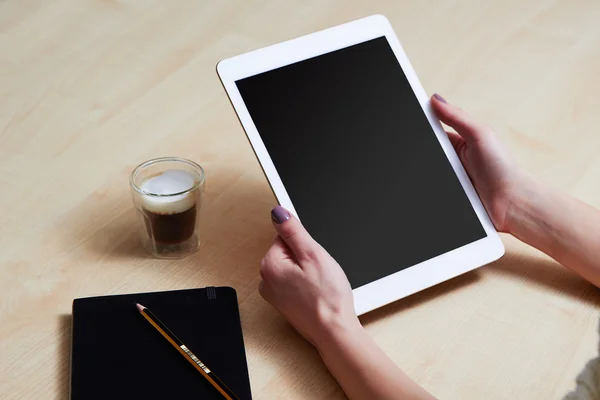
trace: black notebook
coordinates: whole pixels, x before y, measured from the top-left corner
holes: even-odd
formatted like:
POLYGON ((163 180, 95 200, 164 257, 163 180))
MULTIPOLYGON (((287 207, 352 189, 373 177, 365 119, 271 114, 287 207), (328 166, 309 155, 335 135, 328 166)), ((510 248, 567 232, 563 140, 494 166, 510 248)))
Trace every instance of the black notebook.
POLYGON ((73 328, 71 362, 71 400, 112 399, 223 399, 219 392, 140 314, 135 305, 139 303, 147 307, 203 362, 241 399, 251 399, 250 385, 236 293, 232 287, 210 287, 199 289, 96 297, 75 299, 73 303, 73 328))

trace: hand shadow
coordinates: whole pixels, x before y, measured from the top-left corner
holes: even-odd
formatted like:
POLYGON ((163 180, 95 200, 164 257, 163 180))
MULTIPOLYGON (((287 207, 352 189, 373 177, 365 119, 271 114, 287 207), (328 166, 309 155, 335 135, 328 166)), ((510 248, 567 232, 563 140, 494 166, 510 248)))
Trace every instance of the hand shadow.
POLYGON ((70 375, 71 353, 72 325, 72 316, 69 314, 58 315, 58 334, 59 338, 58 355, 56 358, 57 363, 58 395, 58 399, 69 399, 70 395, 70 375))
POLYGON ((255 290, 240 306, 243 331, 253 394, 261 393, 261 398, 271 398, 342 399, 346 397, 336 381, 332 376, 323 363, 317 350, 307 341, 289 324, 285 318, 270 305, 255 290))
MULTIPOLYGON (((315 398, 318 389, 321 396, 325 390, 328 398, 343 398, 344 394, 321 362, 318 353, 274 310, 258 297, 253 296, 242 307, 250 316, 246 323, 253 327, 260 327, 251 332, 245 332, 246 345, 251 354, 256 354, 255 358, 277 358, 280 368, 277 379, 280 384, 284 382, 293 388, 287 390, 300 397, 315 398), (297 380, 298 375, 307 380, 314 377, 320 381, 320 387, 308 385, 298 385, 297 380), (295 352, 295 357, 289 357, 290 348, 295 352), (263 353, 269 353, 268 357, 263 353)), ((512 252, 492 264, 459 276, 375 310, 360 317, 361 323, 367 325, 393 316, 406 310, 417 307, 433 299, 446 296, 457 290, 463 289, 478 282, 486 274, 501 274, 505 276, 526 280, 533 285, 540 285, 554 292, 558 292, 597 307, 600 306, 600 293, 594 286, 554 261, 539 257, 512 252)), ((274 385, 274 393, 279 394, 284 391, 279 385, 274 385)))
POLYGON ((503 258, 484 269, 485 273, 495 273, 509 277, 524 280, 534 285, 541 286, 553 292, 568 296, 578 301, 586 303, 596 307, 600 307, 600 291, 593 285, 578 275, 563 266, 557 262, 541 254, 537 255, 511 252, 506 254, 503 258))
MULTIPOLYGON (((249 360, 250 368, 262 358, 278 360, 274 363, 279 366, 276 385, 272 383, 268 393, 273 397, 289 397, 290 392, 300 398, 345 398, 344 393, 323 364, 318 352, 276 311, 255 292, 241 304, 242 319, 244 328, 248 326, 253 328, 244 330, 244 338, 248 352, 251 356, 249 360), (298 384, 299 375, 305 381, 318 381, 319 385, 298 384)), ((362 323, 367 324, 391 316, 404 310, 418 306, 437 297, 441 297, 459 289, 475 283, 479 278, 479 271, 472 271, 455 278, 371 312, 360 317, 362 323)), ((265 383, 259 380, 255 383, 264 387, 265 383)))

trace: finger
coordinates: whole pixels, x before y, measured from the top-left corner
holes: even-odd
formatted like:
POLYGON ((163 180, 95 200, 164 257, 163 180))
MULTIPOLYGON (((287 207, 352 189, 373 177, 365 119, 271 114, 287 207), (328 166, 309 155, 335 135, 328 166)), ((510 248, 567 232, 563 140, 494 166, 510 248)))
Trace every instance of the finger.
POLYGON ((285 263, 290 261, 285 257, 283 248, 279 242, 274 242, 261 261, 259 273, 263 279, 269 281, 274 280, 278 280, 282 273, 283 268, 284 268, 288 265, 285 263))
POLYGON ((451 143, 455 150, 458 152, 458 151, 460 147, 464 142, 464 140, 461 136, 456 133, 452 132, 446 132, 451 143))
POLYGON ((483 137, 487 135, 488 128, 484 125, 475 120, 472 116, 458 107, 450 104, 438 94, 431 97, 431 104, 433 109, 440 120, 447 125, 455 129, 461 137, 462 137, 468 142, 475 142, 480 141, 483 137))
POLYGON ((276 244, 279 250, 279 254, 281 258, 285 259, 287 261, 291 261, 295 264, 297 264, 296 262, 296 258, 297 258, 293 252, 290 248, 278 234, 274 241, 274 245, 276 244))
POLYGON ((269 265, 283 265, 283 261, 289 261, 290 250, 280 237, 277 237, 274 241, 269 249, 262 260, 269 265))
POLYGON ((285 273, 286 270, 298 268, 302 268, 297 261, 297 257, 293 254, 291 250, 279 236, 271 246, 261 261, 259 272, 262 278, 270 282, 280 280, 285 273))
POLYGON ((299 259, 311 258, 318 250, 320 246, 310 235, 303 226, 298 219, 291 215, 291 213, 281 206, 277 206, 272 210, 271 214, 274 226, 279 235, 285 243, 299 259))

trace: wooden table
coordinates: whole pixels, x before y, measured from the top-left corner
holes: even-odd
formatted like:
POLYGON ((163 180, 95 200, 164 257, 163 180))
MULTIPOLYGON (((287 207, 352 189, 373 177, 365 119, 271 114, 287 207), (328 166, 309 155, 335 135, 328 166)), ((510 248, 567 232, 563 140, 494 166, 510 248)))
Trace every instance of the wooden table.
MULTIPOLYGON (((259 262, 273 236, 269 212, 275 201, 215 73, 215 64, 221 59, 374 13, 383 13, 390 19, 428 93, 436 91, 492 124, 524 169, 590 203, 600 207, 600 3, 593 1, 556 2, 547 0, 440 1, 296 1, 30 0, 4 0, 0 10, 0 399, 67 398, 69 387, 71 301, 76 297, 230 284, 238 291, 253 393, 256 399, 298 399, 343 398, 343 394, 321 363, 318 356, 257 293, 259 262), (181 262, 147 259, 137 241, 127 175, 141 160, 173 154, 201 162, 209 175, 202 250, 181 262)), ((599 294, 592 286, 512 238, 505 237, 508 254, 503 260, 376 311, 361 319, 385 351, 412 377, 442 399, 558 399, 574 386, 574 378, 588 359, 596 355, 599 294)))

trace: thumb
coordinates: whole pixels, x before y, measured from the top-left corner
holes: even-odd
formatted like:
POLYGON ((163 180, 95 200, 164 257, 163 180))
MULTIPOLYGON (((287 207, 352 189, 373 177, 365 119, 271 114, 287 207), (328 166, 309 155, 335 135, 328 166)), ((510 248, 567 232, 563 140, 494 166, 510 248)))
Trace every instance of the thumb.
POLYGON ((296 218, 287 210, 281 206, 277 206, 272 210, 271 215, 275 229, 279 235, 287 245, 298 258, 306 258, 315 251, 315 248, 319 246, 306 230, 297 218, 296 218))
POLYGON ((431 105, 433 109, 440 121, 455 129, 459 135, 463 137, 468 142, 476 142, 482 140, 487 134, 488 128, 477 121, 470 115, 458 107, 450 104, 441 96, 436 93, 431 98, 431 105))

